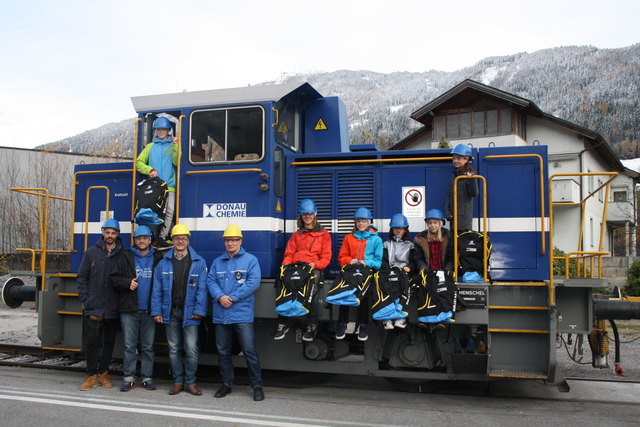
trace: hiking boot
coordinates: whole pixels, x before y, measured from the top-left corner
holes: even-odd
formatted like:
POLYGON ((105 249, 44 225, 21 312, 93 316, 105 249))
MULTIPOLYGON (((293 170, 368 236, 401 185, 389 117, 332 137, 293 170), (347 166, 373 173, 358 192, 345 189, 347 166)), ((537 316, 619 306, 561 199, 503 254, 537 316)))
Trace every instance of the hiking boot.
POLYGON ((367 341, 368 337, 368 326, 364 324, 361 324, 359 327, 358 338, 359 341, 367 341))
POLYGON ((120 386, 120 390, 121 392, 125 392, 129 391, 134 388, 135 388, 135 383, 130 381, 124 381, 120 386))
POLYGON ((397 319, 394 321, 394 325, 396 328, 400 328, 402 329, 406 328, 407 324, 407 322, 406 318, 399 318, 401 319, 397 319))
POLYGON ((173 242, 170 240, 164 240, 164 239, 159 241, 156 247, 157 250, 162 251, 164 251, 173 248, 173 242))
POLYGON ((345 338, 347 325, 346 323, 338 323, 336 331, 335 337, 337 340, 341 340, 345 338))
POLYGON ((313 341, 316 335, 317 329, 317 324, 312 323, 307 326, 302 337, 302 341, 309 342, 313 341))
POLYGON ((98 385, 97 375, 87 375, 84 380, 84 382, 80 385, 79 390, 84 391, 94 388, 98 385))
POLYGON ((97 380, 100 385, 106 388, 111 388, 112 386, 108 372, 109 371, 106 371, 101 374, 99 374, 97 380))
POLYGON ((384 320, 383 322, 383 326, 385 330, 390 330, 394 329, 393 323, 392 320, 384 320))
POLYGON ((156 386, 152 380, 150 379, 143 381, 142 386, 144 389, 149 390, 156 390, 156 386))
POLYGON ((289 330, 288 326, 285 324, 280 323, 277 325, 277 329, 274 335, 274 340, 279 340, 284 339, 286 335, 289 330))

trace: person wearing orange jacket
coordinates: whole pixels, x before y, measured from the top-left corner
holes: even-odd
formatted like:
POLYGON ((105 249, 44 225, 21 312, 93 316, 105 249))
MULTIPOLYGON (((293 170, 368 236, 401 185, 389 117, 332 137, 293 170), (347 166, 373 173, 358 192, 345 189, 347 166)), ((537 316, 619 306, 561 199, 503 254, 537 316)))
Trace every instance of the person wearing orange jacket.
MULTIPOLYGON (((298 230, 290 237, 286 247, 282 264, 283 266, 294 263, 303 262, 308 264, 313 270, 313 276, 321 284, 324 270, 329 264, 332 257, 331 238, 327 230, 317 222, 317 208, 313 200, 305 199, 300 202, 299 215, 297 219, 298 230)), ((315 304, 311 303, 307 314, 306 325, 302 339, 307 342, 314 341, 318 326, 318 316, 315 304)), ((274 340, 280 340, 284 338, 289 329, 287 318, 279 315, 277 329, 274 336, 274 340)))
MULTIPOLYGON (((376 228, 371 225, 373 217, 370 211, 365 207, 361 207, 356 210, 354 217, 354 227, 352 233, 348 234, 344 239, 338 256, 341 267, 351 264, 362 264, 374 270, 379 270, 382 264, 383 252, 383 244, 382 240, 379 236, 376 228)), ((358 340, 363 341, 368 340, 369 297, 364 297, 357 309, 356 320, 358 331, 358 340)), ((339 309, 339 318, 335 338, 339 340, 344 339, 348 321, 349 307, 341 305, 339 309)))

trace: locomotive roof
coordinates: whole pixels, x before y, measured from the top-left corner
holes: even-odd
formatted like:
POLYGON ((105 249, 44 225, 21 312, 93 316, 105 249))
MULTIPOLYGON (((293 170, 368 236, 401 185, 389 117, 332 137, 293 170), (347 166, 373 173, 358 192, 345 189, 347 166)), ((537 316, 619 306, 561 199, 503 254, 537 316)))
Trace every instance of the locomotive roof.
POLYGON ((322 97, 309 83, 293 83, 253 86, 234 88, 198 91, 131 97, 136 112, 176 109, 187 107, 218 105, 253 102, 276 101, 295 91, 301 97, 307 99, 316 99, 322 97))

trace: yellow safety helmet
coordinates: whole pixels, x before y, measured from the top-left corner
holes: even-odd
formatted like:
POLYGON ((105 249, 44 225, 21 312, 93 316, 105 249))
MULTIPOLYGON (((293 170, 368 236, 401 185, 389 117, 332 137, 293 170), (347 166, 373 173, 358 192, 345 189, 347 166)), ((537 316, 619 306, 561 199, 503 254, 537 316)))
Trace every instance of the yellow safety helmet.
POLYGON ((182 224, 177 224, 172 228, 171 235, 172 238, 177 235, 185 235, 190 236, 191 234, 189 229, 186 225, 182 224))
POLYGON ((230 225, 224 230, 223 237, 224 238, 242 238, 243 236, 241 231, 239 227, 235 225, 230 225))

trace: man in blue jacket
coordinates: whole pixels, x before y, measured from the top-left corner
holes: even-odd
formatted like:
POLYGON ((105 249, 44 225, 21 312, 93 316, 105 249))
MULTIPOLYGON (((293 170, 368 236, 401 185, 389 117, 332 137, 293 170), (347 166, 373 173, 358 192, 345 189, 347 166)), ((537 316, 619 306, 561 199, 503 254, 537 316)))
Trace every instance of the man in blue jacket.
POLYGON ((260 363, 256 348, 253 323, 254 317, 254 293, 260 287, 261 273, 257 258, 245 251, 242 247, 242 232, 236 225, 229 225, 225 230, 223 236, 226 252, 214 260, 211 266, 207 281, 208 289, 213 301, 213 321, 215 325, 216 343, 219 359, 219 368, 223 383, 215 394, 215 398, 221 398, 231 393, 234 380, 234 370, 231 353, 232 349, 232 339, 234 332, 245 357, 250 379, 250 385, 253 389, 253 400, 258 401, 264 400, 262 384, 260 363))
POLYGON ((183 224, 176 224, 171 231, 173 248, 166 253, 158 264, 154 272, 151 306, 151 315, 157 323, 166 324, 166 333, 169 350, 169 356, 174 385, 168 393, 173 396, 184 390, 199 397, 202 393, 196 385, 196 372, 198 364, 198 328, 202 318, 206 315, 208 298, 207 291, 207 270, 205 260, 196 253, 189 245, 190 230, 183 224))
POLYGON ((156 324, 150 315, 150 306, 153 272, 162 255, 151 246, 152 233, 148 226, 140 225, 135 229, 134 236, 135 246, 121 252, 115 267, 111 273, 111 283, 118 292, 119 296, 119 309, 124 342, 123 365, 124 380, 120 387, 121 391, 126 392, 135 387, 135 380, 137 357, 137 343, 140 339, 141 371, 142 387, 148 390, 155 390, 156 386, 152 380, 154 361, 154 343, 156 324))
POLYGON ((100 385, 106 387, 112 387, 108 372, 113 351, 118 322, 118 306, 117 295, 114 288, 109 285, 109 276, 118 254, 122 248, 121 241, 119 237, 120 226, 116 219, 106 219, 102 225, 102 238, 92 247, 87 249, 80 264, 77 276, 77 282, 78 294, 83 306, 83 343, 86 356, 87 368, 87 374, 84 381, 80 386, 80 390, 85 391, 100 385))

